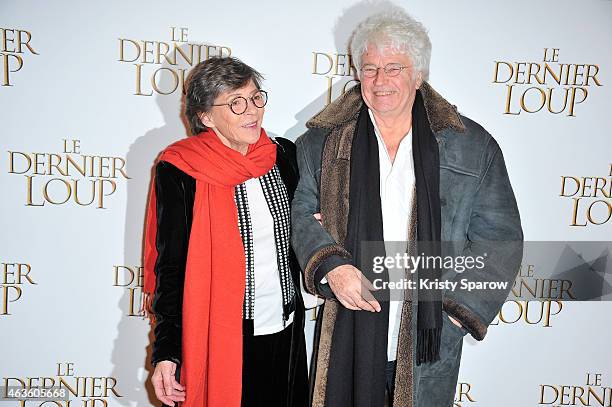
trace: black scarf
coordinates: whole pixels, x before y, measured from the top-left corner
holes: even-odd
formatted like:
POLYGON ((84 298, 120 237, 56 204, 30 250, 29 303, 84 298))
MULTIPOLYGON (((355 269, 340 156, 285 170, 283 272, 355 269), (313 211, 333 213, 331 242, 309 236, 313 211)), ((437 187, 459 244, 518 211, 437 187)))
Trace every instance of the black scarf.
MULTIPOLYGON (((348 251, 352 253, 357 266, 370 281, 382 276, 372 274, 372 256, 385 255, 379 182, 380 178, 377 139, 365 104, 360 113, 351 151, 351 165, 348 230, 345 244, 348 251), (362 242, 369 242, 366 246, 362 242)), ((431 130, 421 94, 417 91, 412 110, 412 147, 416 185, 417 225, 417 255, 440 256, 441 222, 441 214, 439 190, 439 154, 437 142, 431 130)), ((442 322, 441 291, 428 289, 418 291, 417 335, 416 360, 417 365, 438 360, 439 356, 442 322)), ((442 272, 438 268, 418 269, 418 279, 439 280, 442 272)), ((375 295, 380 300, 388 300, 388 293, 380 292, 375 295)), ((383 280, 388 281, 388 271, 382 275, 383 280)), ((388 321, 388 304, 385 311, 388 321)))
MULTIPOLYGON (((413 153, 416 187, 417 209, 417 253, 429 256, 441 256, 441 213, 439 187, 440 183, 439 158, 438 144, 431 130, 421 93, 417 91, 412 111, 413 153)), ((416 361, 418 365, 439 360, 442 323, 442 312, 441 290, 418 290, 418 304, 417 327, 418 332, 416 361)), ((442 271, 438 268, 418 270, 418 279, 440 280, 442 271)))
MULTIPOLYGON (((372 293, 381 305, 381 312, 355 311, 339 306, 337 310, 328 366, 325 405, 332 407, 365 407, 380 406, 384 404, 385 392, 389 310, 388 291, 380 290, 372 293)), ((353 263, 371 282, 378 278, 388 282, 388 271, 378 274, 373 273, 372 256, 384 256, 385 252, 380 194, 380 173, 377 142, 373 124, 365 104, 359 114, 351 148, 347 233, 344 246, 351 254, 353 263)), ((439 162, 437 142, 431 131, 421 95, 418 90, 412 110, 412 137, 416 184, 417 228, 417 254, 439 255, 439 243, 441 235, 441 217, 439 193, 439 162), (433 245, 424 245, 429 241, 438 242, 433 245)), ((439 360, 442 320, 441 292, 420 290, 416 293, 418 297, 417 326, 417 351, 415 356, 417 364, 439 360)), ((440 278, 440 270, 419 270, 418 278, 440 278)))

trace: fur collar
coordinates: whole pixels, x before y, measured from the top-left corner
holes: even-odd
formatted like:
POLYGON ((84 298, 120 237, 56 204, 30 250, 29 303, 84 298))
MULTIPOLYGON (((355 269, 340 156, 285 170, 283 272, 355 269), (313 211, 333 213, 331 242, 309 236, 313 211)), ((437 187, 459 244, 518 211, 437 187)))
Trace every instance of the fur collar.
MULTIPOLYGON (((321 128, 330 130, 340 126, 352 120, 356 120, 363 102, 359 83, 345 93, 318 113, 305 124, 309 128, 321 128)), ((427 115, 429 119, 432 132, 436 133, 448 128, 458 132, 465 132, 465 127, 457 111, 456 106, 452 105, 447 101, 426 82, 423 82, 420 88, 423 98, 427 115)))

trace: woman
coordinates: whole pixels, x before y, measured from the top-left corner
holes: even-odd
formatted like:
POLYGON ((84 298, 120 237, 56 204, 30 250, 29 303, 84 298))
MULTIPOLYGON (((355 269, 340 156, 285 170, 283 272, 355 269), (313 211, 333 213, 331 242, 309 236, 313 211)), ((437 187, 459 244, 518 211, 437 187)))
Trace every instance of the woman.
POLYGON ((304 309, 299 287, 299 269, 290 245, 289 207, 298 178, 294 144, 287 140, 270 140, 261 126, 268 94, 260 88, 262 77, 257 71, 235 58, 217 57, 198 64, 189 75, 186 90, 186 114, 194 136, 178 141, 162 151, 156 166, 148 213, 145 259, 145 292, 156 323, 152 359, 155 369, 152 379, 157 398, 167 405, 226 407, 239 406, 305 406, 307 397, 306 355, 303 330, 304 309))

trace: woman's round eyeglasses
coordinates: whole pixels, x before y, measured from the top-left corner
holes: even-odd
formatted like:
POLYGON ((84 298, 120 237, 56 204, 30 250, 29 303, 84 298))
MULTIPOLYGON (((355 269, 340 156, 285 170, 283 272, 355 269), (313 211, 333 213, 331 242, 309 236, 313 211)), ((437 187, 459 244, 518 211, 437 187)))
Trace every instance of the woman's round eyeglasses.
MULTIPOLYGON (((241 96, 237 96, 229 101, 228 103, 220 104, 214 104, 211 106, 228 106, 234 114, 239 115, 243 114, 247 110, 248 106, 248 99, 241 96)), ((267 92, 260 90, 248 98, 256 108, 263 108, 266 104, 268 99, 267 92)))

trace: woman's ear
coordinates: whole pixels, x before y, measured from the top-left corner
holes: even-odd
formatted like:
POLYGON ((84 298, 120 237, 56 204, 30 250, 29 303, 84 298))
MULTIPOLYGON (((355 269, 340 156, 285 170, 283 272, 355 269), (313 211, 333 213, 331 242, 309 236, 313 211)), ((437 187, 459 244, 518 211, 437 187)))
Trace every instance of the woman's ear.
POLYGON ((200 112, 198 115, 198 116, 200 120, 203 125, 210 128, 214 128, 215 127, 214 122, 210 116, 210 115, 204 112, 200 112))

